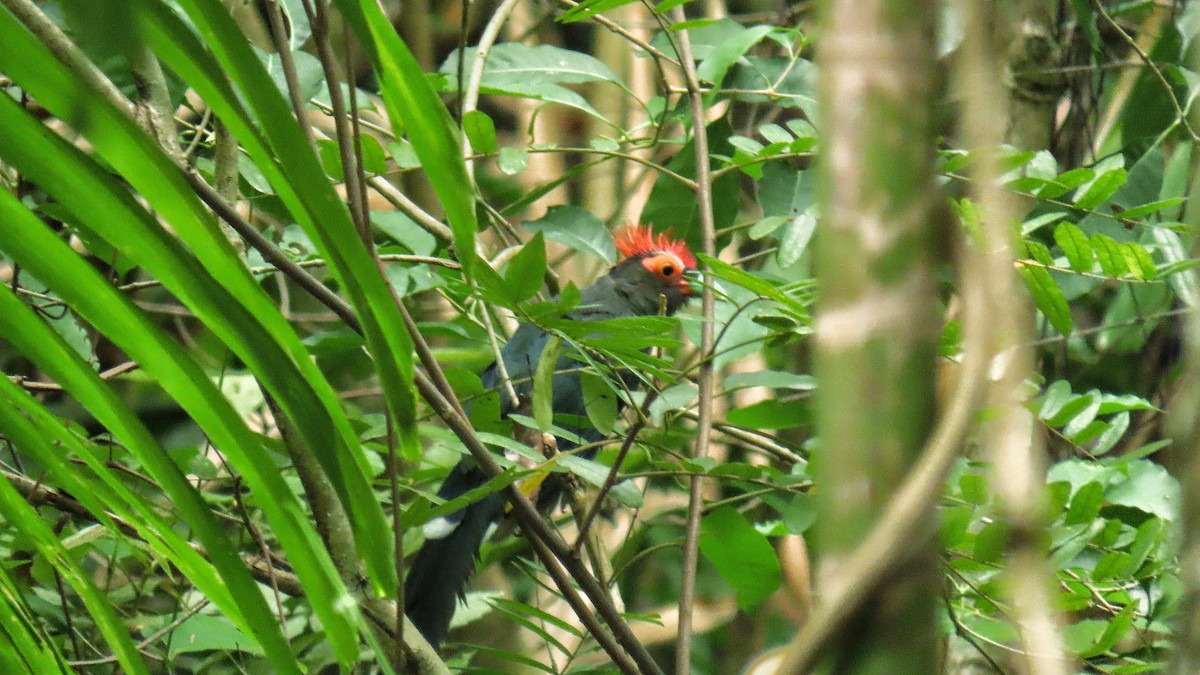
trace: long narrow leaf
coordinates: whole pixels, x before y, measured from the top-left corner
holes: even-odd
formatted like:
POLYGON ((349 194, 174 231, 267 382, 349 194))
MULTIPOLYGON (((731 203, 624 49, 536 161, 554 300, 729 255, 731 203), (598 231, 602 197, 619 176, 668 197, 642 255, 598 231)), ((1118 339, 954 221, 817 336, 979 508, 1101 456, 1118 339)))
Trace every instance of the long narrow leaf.
POLYGON ((74 588, 86 605, 90 617, 107 641, 115 658, 125 672, 148 675, 148 671, 127 630, 122 624, 110 602, 75 561, 59 539, 43 521, 41 517, 7 481, 0 480, 0 518, 5 520, 24 535, 55 570, 74 588))
MULTIPOLYGON (((359 238, 344 204, 340 201, 287 104, 223 6, 212 0, 180 0, 180 4, 205 38, 204 44, 173 14, 152 0, 138 0, 142 35, 157 55, 194 88, 241 142, 281 199, 326 259, 359 315, 369 350, 373 356, 386 400, 396 416, 400 441, 407 451, 417 452, 413 379, 412 345, 390 289, 359 238), (224 79, 213 74, 224 72, 237 84, 239 94, 235 94, 224 79)), ((396 579, 390 557, 378 556, 365 560, 378 590, 394 594, 396 579)), ((379 543, 390 541, 390 531, 372 532, 379 543)))
MULTIPOLYGON (((91 227, 115 248, 132 257, 188 304, 252 368, 292 423, 308 448, 317 455, 356 527, 357 540, 364 558, 390 571, 390 543, 376 534, 387 529, 381 506, 371 493, 366 459, 334 391, 314 363, 298 337, 234 253, 208 213, 162 151, 127 116, 71 76, 34 37, 7 22, 0 22, 0 39, 14 48, 0 51, 0 69, 22 82, 45 106, 72 121, 94 143, 98 151, 149 199, 210 272, 210 277, 188 263, 181 248, 157 223, 140 213, 120 218, 97 219, 91 227)), ((103 171, 62 164, 36 164, 29 173, 41 173, 40 180, 49 183, 48 173, 58 168, 59 197, 66 205, 91 201, 96 195, 74 191, 79 176, 86 172, 97 182, 115 183, 103 171)), ((98 214, 92 205, 81 205, 74 210, 81 214, 98 214)))
POLYGON ((266 636, 263 646, 280 662, 289 663, 293 660, 286 644, 275 631, 276 622, 257 593, 242 593, 237 601, 229 589, 253 590, 256 586, 199 494, 167 453, 157 444, 136 415, 68 344, 9 291, 0 292, 0 334, 42 369, 56 379, 120 441, 157 480, 178 510, 212 552, 214 564, 221 565, 220 576, 152 507, 126 487, 104 463, 104 458, 96 457, 48 411, 7 378, 0 378, 0 431, 39 463, 53 480, 87 507, 103 525, 116 530, 107 513, 112 510, 134 528, 159 554, 164 556, 250 636, 266 636), (81 459, 93 472, 84 476, 70 457, 81 459), (242 600, 260 605, 247 609, 242 600))
POLYGON ((474 258, 474 239, 477 226, 474 204, 474 189, 467 173, 461 152, 458 130, 418 62, 391 24, 378 4, 372 0, 338 0, 337 5, 355 29, 369 56, 379 79, 393 129, 398 137, 407 134, 438 197, 453 231, 457 257, 469 274, 474 258))
MULTIPOLYGON (((198 365, 159 328, 9 194, 0 191, 0 247, 61 295, 66 301, 142 366, 195 420, 239 471, 252 490, 263 497, 259 501, 296 570, 333 641, 353 641, 356 629, 340 607, 346 592, 305 512, 261 444, 198 365)), ((209 531, 198 531, 211 556, 233 555, 215 523, 209 531)), ((0 97, 0 126, 12 120, 13 102, 0 97)), ((264 604, 248 603, 246 607, 268 613, 264 604)), ((158 481, 171 480, 173 476, 154 476, 158 481)), ((6 156, 4 144, 0 141, 0 156, 6 156)), ((11 138, 24 132, 0 137, 11 138)))
POLYGON ((13 582, 4 568, 0 565, 0 668, 7 673, 37 673, 41 675, 49 675, 53 673, 73 673, 51 639, 37 623, 35 618, 24 603, 13 582))

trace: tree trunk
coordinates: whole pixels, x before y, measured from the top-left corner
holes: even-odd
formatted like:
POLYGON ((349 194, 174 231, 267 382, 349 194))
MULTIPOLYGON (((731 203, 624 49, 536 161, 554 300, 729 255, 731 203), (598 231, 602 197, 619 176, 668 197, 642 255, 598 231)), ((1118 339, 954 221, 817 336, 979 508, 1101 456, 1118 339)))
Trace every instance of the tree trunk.
MULTIPOLYGON (((928 0, 830 0, 824 4, 823 37, 819 46, 821 76, 823 220, 816 253, 821 297, 818 314, 816 367, 820 383, 817 416, 821 448, 814 462, 820 509, 816 535, 819 592, 827 594, 839 585, 839 561, 862 541, 921 449, 932 424, 937 335, 940 327, 932 269, 938 249, 933 212, 939 198, 934 182, 932 102, 935 68, 935 24, 939 3, 928 0)), ((825 667, 836 673, 931 673, 937 671, 936 603, 939 593, 937 554, 931 531, 929 541, 905 557, 828 654, 825 667)))

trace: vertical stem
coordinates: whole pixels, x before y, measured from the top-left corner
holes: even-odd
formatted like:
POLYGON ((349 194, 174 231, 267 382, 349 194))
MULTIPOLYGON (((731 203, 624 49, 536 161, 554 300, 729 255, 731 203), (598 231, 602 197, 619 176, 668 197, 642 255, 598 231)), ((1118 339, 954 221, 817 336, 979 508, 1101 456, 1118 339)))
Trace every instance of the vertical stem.
MULTIPOLYGON (((1200 315, 1190 306, 1184 322, 1183 340, 1184 346, 1183 370, 1178 389, 1168 411, 1168 434, 1177 440, 1171 459, 1172 474, 1179 480, 1183 502, 1181 506, 1182 534, 1179 553, 1180 580, 1183 587, 1175 627, 1175 651, 1171 660, 1169 672, 1173 675, 1187 675, 1200 671, 1200 454, 1196 450, 1200 445, 1200 418, 1196 415, 1200 407, 1200 315)), ((1200 189, 1200 163, 1196 148, 1192 146, 1192 182, 1188 190, 1189 201, 1186 216, 1193 237, 1192 256, 1196 256, 1200 241, 1195 235, 1200 229, 1200 209, 1192 201, 1200 189)), ((1193 268, 1180 273, 1190 276, 1192 285, 1200 284, 1200 275, 1193 268)), ((1200 123, 1194 113, 1193 125, 1200 123)))
MULTIPOLYGON (((483 31, 472 58, 470 70, 465 84, 461 93, 460 106, 462 117, 472 111, 476 110, 481 82, 488 54, 499 36, 500 31, 517 4, 516 0, 503 0, 493 13, 483 31)), ((471 152, 468 139, 464 135, 462 148, 468 175, 473 178, 474 174, 474 161, 470 158, 471 152)))
POLYGON ((1043 488, 1045 481, 1045 456, 1034 432, 1035 421, 1025 405, 1024 384, 1033 367, 1030 349, 1021 349, 1032 330, 1032 314, 1014 274, 1012 245, 1018 213, 1013 198, 1002 188, 1002 169, 996 149, 1002 143, 1008 121, 1001 55, 1007 49, 987 27, 995 25, 994 8, 982 0, 962 0, 961 5, 965 34, 953 79, 963 102, 962 139, 974 158, 972 196, 980 209, 981 274, 990 289, 988 297, 994 374, 987 402, 994 412, 982 429, 981 443, 991 456, 997 505, 1012 527, 1005 574, 1012 616, 1023 641, 1023 672, 1039 675, 1064 675, 1075 670, 1067 665, 1052 601, 1054 577, 1045 557, 1043 488))
MULTIPOLYGON (((309 16, 313 37, 326 79, 337 137, 349 210, 360 237, 369 245, 370 233, 367 206, 362 199, 365 193, 360 184, 359 157, 355 152, 354 134, 349 119, 349 114, 356 114, 356 111, 348 111, 341 87, 343 80, 332 46, 328 10, 324 2, 317 2, 309 16)), ((354 87, 351 80, 349 86, 354 87)))
MULTIPOLYGON (((702 248, 706 255, 715 257, 715 230, 712 201, 712 183, 704 103, 695 66, 688 31, 682 30, 677 35, 678 56, 684 71, 693 117, 694 150, 696 157, 696 187, 701 228, 702 248)), ((688 513, 684 545, 684 554, 679 606, 678 639, 676 653, 676 672, 680 675, 691 675, 692 624, 701 511, 703 505, 701 476, 693 476, 690 481, 688 513)), ((706 457, 712 429, 713 387, 713 361, 710 357, 714 347, 714 317, 715 301, 710 278, 703 291, 700 353, 703 357, 698 374, 699 398, 698 420, 693 457, 700 458, 706 457)), ((674 10, 676 23, 686 19, 681 5, 674 10)))
MULTIPOLYGON (((213 125, 213 136, 215 140, 213 147, 213 188, 225 204, 236 204, 240 195, 238 189, 238 141, 225 125, 218 118, 213 125)), ((217 224, 244 263, 246 259, 246 243, 229 222, 222 218, 217 218, 217 224)))
POLYGON ((317 149, 311 126, 308 122, 305 113, 305 102, 302 98, 295 62, 292 54, 287 27, 284 22, 283 10, 279 0, 272 0, 267 10, 269 25, 286 83, 289 100, 302 130, 316 153, 317 149))
MULTIPOLYGON (((817 580, 820 594, 837 597, 847 582, 845 564, 886 512, 893 494, 917 458, 930 431, 934 399, 934 371, 939 321, 933 271, 938 246, 935 237, 934 130, 932 112, 938 3, 933 0, 826 0, 823 4, 823 38, 819 44, 822 156, 820 181, 823 219, 816 249, 817 276, 821 291, 816 320, 815 369, 820 385, 815 416, 821 444, 812 462, 818 486, 818 518, 814 541, 819 561, 817 580)), ((827 665, 833 672, 926 673, 937 672, 936 600, 939 589, 935 543, 925 536, 904 561, 896 565, 888 583, 873 589, 859 612, 829 646, 827 665)), ((922 506, 922 523, 933 518, 932 508, 922 506)))

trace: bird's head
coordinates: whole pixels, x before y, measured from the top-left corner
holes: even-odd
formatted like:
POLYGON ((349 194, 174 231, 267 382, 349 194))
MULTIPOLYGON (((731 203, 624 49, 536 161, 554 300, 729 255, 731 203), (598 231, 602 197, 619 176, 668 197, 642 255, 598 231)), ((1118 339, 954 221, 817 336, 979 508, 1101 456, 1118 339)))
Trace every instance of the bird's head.
POLYGON ((669 232, 655 235, 649 226, 635 225, 620 229, 612 235, 621 259, 609 274, 620 291, 636 304, 641 314, 658 314, 660 296, 666 297, 666 313, 671 315, 695 294, 692 287, 698 262, 685 243, 672 237, 669 232))

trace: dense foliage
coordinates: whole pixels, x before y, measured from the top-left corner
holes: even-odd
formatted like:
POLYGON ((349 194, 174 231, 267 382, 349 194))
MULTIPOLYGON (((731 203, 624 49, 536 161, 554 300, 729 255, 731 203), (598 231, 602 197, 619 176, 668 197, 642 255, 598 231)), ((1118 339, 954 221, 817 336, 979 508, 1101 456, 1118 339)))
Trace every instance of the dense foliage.
MULTIPOLYGON (((592 576, 608 586, 633 635, 665 669, 675 655, 681 587, 693 587, 691 672, 731 674, 790 638, 813 610, 805 537, 817 517, 809 460, 837 461, 814 430, 813 319, 819 292, 809 244, 822 230, 815 164, 822 157, 813 4, 633 2, 420 3, 388 16, 374 0, 286 0, 228 9, 214 0, 133 0, 123 3, 0 1, 0 270, 0 365, 0 663, 4 672, 294 672, 334 667, 387 670, 395 658, 395 602, 404 561, 422 542, 421 524, 458 507, 433 496, 448 470, 480 440, 507 470, 481 490, 490 493, 555 470, 574 475, 580 499, 553 518, 592 576), (608 232, 632 220, 671 230, 701 252, 714 298, 714 350, 702 353, 700 302, 677 317, 624 319, 587 327, 560 317, 616 255, 608 232), (496 425, 497 392, 484 392, 478 376, 518 320, 539 323, 579 358, 591 425, 613 435, 594 461, 532 450, 513 429, 555 433, 547 367, 538 369, 529 413, 496 425), (627 392, 615 372, 636 371, 643 389, 627 392), (689 544, 701 551, 693 580, 686 564, 689 544), (708 151, 708 172, 696 161, 698 136, 708 151), (701 101, 706 127, 696 129, 693 102, 701 101), (686 528, 690 509, 701 513, 697 534, 686 528), (700 90, 679 66, 691 59, 700 90), (700 477, 700 504, 687 496, 700 477)), ((1164 426, 1181 367, 1181 322, 1200 300, 1187 210, 1199 137, 1187 116, 1200 80, 1194 70, 1195 3, 1057 2, 1059 12, 1011 18, 1013 109, 1003 184, 1020 202, 1016 271, 1037 311, 1036 375, 1026 382, 1033 435, 1048 448, 1043 531, 1066 646, 1083 672, 1159 672, 1169 660, 1182 585, 1177 570, 1181 495, 1172 460, 1184 453, 1164 426)), ((560 550, 510 523, 489 542, 444 656, 449 667, 575 673, 614 666, 546 566, 560 550)), ((937 510, 945 587, 940 615, 948 672, 1016 672, 1023 643, 1002 589, 1012 526, 998 511, 987 451, 967 438, 937 510)), ((981 226, 951 92, 945 91, 938 168, 946 211, 939 229, 942 408, 963 356, 958 260, 981 226)), ((945 7, 938 68, 951 70, 963 36, 956 8, 945 7)))

